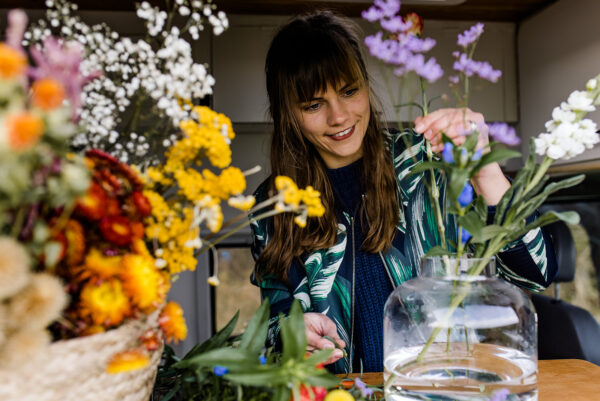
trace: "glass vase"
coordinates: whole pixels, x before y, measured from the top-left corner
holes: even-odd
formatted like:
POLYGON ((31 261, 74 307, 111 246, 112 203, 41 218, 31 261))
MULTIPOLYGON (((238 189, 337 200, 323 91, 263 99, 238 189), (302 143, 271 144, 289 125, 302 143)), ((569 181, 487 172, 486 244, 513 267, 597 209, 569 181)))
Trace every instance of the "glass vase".
POLYGON ((419 275, 396 288, 387 300, 384 311, 384 368, 385 392, 387 400, 537 400, 537 322, 533 305, 524 292, 517 287, 497 277, 494 259, 456 258, 446 256, 423 258, 419 275))

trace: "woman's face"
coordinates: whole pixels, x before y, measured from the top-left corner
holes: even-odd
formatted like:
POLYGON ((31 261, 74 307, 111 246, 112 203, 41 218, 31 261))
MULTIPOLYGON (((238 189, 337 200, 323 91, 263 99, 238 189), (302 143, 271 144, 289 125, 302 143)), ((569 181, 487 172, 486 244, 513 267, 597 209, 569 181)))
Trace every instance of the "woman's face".
POLYGON ((294 111, 303 135, 315 146, 328 168, 337 168, 345 166, 359 159, 362 155, 363 148, 362 144, 368 126, 370 115, 370 109, 368 88, 364 82, 357 82, 349 84, 343 82, 337 89, 328 84, 326 92, 316 93, 310 101, 298 104, 294 111))

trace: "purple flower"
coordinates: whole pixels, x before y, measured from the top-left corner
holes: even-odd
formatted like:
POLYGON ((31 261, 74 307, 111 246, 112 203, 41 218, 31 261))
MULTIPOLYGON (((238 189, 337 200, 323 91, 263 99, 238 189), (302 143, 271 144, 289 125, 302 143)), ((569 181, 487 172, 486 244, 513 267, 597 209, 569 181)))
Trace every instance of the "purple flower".
POLYGON ((228 373, 229 372, 228 368, 224 366, 217 365, 213 367, 213 373, 217 376, 222 376, 228 373))
POLYGON ((384 17, 391 17, 395 15, 400 11, 401 5, 400 0, 374 0, 374 6, 380 9, 384 17))
POLYGON ((405 35, 405 47, 410 51, 414 53, 423 53, 428 51, 432 49, 436 44, 436 40, 429 38, 420 38, 416 36, 412 35, 405 35))
POLYGON ((510 393, 510 391, 508 389, 504 388, 505 389, 501 389, 493 393, 493 394, 489 401, 505 401, 510 393))
POLYGON ((489 135, 496 141, 505 144, 509 146, 516 146, 521 142, 519 137, 517 136, 514 128, 505 123, 492 123, 488 125, 489 131, 489 135))
POLYGON ((450 164, 454 163, 453 148, 454 147, 452 143, 448 142, 444 144, 444 147, 442 151, 442 157, 445 162, 450 164))
POLYGON ((76 42, 63 43, 52 37, 47 37, 43 43, 43 48, 35 47, 31 47, 31 55, 38 67, 30 69, 30 75, 35 79, 48 78, 52 78, 61 83, 67 94, 73 108, 73 117, 75 120, 80 104, 80 96, 83 86, 88 82, 101 75, 100 70, 89 75, 84 75, 80 69, 84 51, 81 45, 76 42))
POLYGON ((375 22, 380 20, 383 16, 383 14, 381 10, 374 6, 372 6, 367 10, 362 12, 361 14, 362 18, 370 22, 375 22))
POLYGON ((477 23, 461 34, 458 35, 457 44, 462 47, 465 48, 476 41, 480 37, 483 32, 484 26, 482 23, 477 23))
POLYGON ((458 201, 462 208, 468 205, 472 202, 473 198, 473 189, 471 185, 467 182, 466 181, 465 185, 462 190, 458 197, 458 201))
POLYGON ((452 84, 458 84, 459 82, 459 76, 455 75, 451 76, 448 79, 451 85, 452 84))
POLYGON ((404 32, 408 31, 411 27, 413 23, 403 21, 402 17, 398 16, 395 16, 389 19, 381 19, 380 24, 382 28, 392 33, 404 32))
POLYGON ((25 31, 27 25, 28 19, 26 14, 23 10, 15 9, 8 12, 8 26, 6 30, 6 43, 11 47, 15 49, 22 49, 22 43, 23 35, 25 31))
POLYGON ((363 397, 367 397, 373 395, 373 389, 368 388, 366 384, 359 378, 355 378, 355 386, 360 390, 361 394, 363 397))
POLYGON ((453 69, 464 74, 464 75, 468 77, 476 75, 483 79, 493 82, 496 82, 502 74, 500 70, 494 70, 492 66, 488 62, 482 61, 482 62, 473 60, 465 53, 454 54, 457 59, 453 65, 453 69))
POLYGON ((471 234, 463 227, 461 227, 461 243, 464 244, 471 238, 471 234))
POLYGON ((267 359, 264 355, 260 355, 258 359, 259 359, 259 363, 262 365, 265 365, 267 361, 267 359))

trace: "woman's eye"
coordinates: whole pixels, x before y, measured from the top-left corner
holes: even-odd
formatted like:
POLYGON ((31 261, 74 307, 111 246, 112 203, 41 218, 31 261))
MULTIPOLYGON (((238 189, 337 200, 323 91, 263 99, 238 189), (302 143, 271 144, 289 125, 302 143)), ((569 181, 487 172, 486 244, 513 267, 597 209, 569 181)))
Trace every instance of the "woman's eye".
POLYGON ((353 88, 349 89, 344 92, 344 96, 349 97, 355 94, 358 90, 357 88, 353 88))
POLYGON ((307 111, 315 111, 319 109, 320 107, 320 103, 313 103, 306 106, 305 105, 304 110, 307 111))

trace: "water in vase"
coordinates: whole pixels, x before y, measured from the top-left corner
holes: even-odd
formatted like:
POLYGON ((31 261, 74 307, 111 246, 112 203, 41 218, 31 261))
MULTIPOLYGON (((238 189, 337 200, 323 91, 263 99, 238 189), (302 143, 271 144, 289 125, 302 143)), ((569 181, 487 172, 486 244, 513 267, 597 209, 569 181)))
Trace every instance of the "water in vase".
POLYGON ((440 342, 432 345, 421 360, 417 362, 417 357, 423 346, 402 348, 387 356, 384 362, 384 378, 386 382, 393 372, 395 376, 386 392, 386 401, 417 400, 489 401, 498 390, 507 389, 510 393, 505 399, 509 401, 537 401, 537 359, 515 349, 491 344, 474 344, 470 346, 464 342, 440 342))

